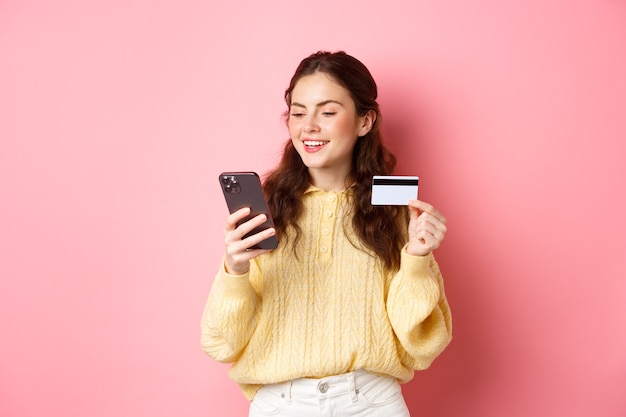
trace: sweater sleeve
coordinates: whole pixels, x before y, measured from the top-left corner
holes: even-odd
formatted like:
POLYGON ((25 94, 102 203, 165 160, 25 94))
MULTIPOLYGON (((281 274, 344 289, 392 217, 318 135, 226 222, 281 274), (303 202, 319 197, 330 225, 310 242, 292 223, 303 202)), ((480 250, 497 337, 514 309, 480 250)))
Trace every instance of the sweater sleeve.
POLYGON ((243 349, 247 344, 257 324, 260 311, 260 296, 250 281, 257 279, 260 274, 255 262, 251 262, 250 271, 242 275, 234 275, 227 273, 222 262, 209 294, 201 320, 201 345, 204 352, 217 361, 228 363, 236 361, 243 349))
POLYGON ((438 265, 432 254, 425 256, 411 256, 403 248, 400 269, 393 278, 390 284, 387 302, 387 307, 389 318, 400 343, 407 354, 403 359, 404 363, 416 370, 428 368, 432 362, 445 348, 450 343, 452 336, 452 325, 450 309, 445 296, 443 281, 438 265))

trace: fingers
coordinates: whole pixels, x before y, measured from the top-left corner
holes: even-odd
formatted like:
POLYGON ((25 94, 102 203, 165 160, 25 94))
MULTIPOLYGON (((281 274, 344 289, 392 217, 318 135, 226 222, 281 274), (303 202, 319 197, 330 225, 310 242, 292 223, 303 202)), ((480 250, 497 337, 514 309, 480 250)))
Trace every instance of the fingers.
POLYGON ((447 228, 446 224, 447 220, 441 213, 430 204, 417 200, 410 200, 409 205, 411 212, 411 221, 415 222, 419 228, 425 228, 437 236, 446 234, 447 228))
POLYGON ((253 258, 269 251, 265 249, 249 249, 257 244, 274 235, 276 230, 272 227, 246 237, 251 232, 266 221, 267 217, 263 214, 258 215, 242 223, 238 226, 236 225, 250 214, 250 208, 243 208, 232 213, 227 219, 224 230, 225 248, 225 265, 227 272, 235 274, 242 274, 247 272, 249 268, 249 261, 253 258))
POLYGON ((225 231, 233 230, 237 227, 237 223, 244 219, 244 218, 250 214, 250 208, 245 207, 236 211, 229 215, 226 222, 225 231))
MULTIPOLYGON (((410 200, 408 204, 410 208, 417 209, 418 211, 418 215, 421 213, 428 213, 438 219, 445 224, 446 220, 445 218, 435 207, 428 203, 424 202, 420 200, 410 200)), ((415 210, 411 210, 412 214, 415 210)))
POLYGON ((435 238, 440 241, 444 238, 447 228, 446 224, 435 217, 427 213, 423 213, 417 218, 415 227, 418 231, 432 235, 435 238))
POLYGON ((444 238, 447 231, 447 220, 439 211, 429 204, 419 200, 410 200, 409 205, 411 213, 411 217, 409 225, 409 245, 407 250, 410 254, 417 255, 426 255, 435 249, 439 247, 444 238))
POLYGON ((235 212, 228 217, 225 228, 225 233, 230 235, 236 239, 241 239, 257 227, 263 224, 267 220, 267 216, 264 214, 260 214, 244 222, 237 226, 237 224, 250 214, 250 208, 244 208, 235 212))

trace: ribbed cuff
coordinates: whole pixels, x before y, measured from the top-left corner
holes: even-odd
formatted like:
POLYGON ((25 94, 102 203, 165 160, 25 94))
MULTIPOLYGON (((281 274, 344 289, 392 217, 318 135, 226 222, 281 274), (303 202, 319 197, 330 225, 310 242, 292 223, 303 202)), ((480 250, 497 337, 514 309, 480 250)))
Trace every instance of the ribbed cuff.
POLYGON ((433 256, 432 253, 422 256, 411 255, 407 253, 406 249, 408 244, 403 247, 401 254, 401 267, 402 271, 410 276, 429 277, 429 272, 430 264, 433 256))

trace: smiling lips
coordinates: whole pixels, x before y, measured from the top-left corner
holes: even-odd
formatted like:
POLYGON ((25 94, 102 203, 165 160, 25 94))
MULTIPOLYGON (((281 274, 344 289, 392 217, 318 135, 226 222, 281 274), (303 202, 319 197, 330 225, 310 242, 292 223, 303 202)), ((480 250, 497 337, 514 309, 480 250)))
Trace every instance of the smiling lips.
POLYGON ((307 152, 312 153, 316 152, 322 149, 325 145, 329 143, 329 141, 315 140, 303 140, 304 148, 307 152))

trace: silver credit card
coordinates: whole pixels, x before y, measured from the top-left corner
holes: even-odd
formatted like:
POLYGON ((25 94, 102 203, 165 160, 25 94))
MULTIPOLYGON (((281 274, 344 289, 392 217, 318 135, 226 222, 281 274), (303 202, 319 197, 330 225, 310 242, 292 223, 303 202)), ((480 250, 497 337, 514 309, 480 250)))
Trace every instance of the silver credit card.
POLYGON ((371 205, 408 205, 408 201, 412 199, 417 199, 418 193, 418 176, 373 176, 372 185, 372 190, 371 205))

